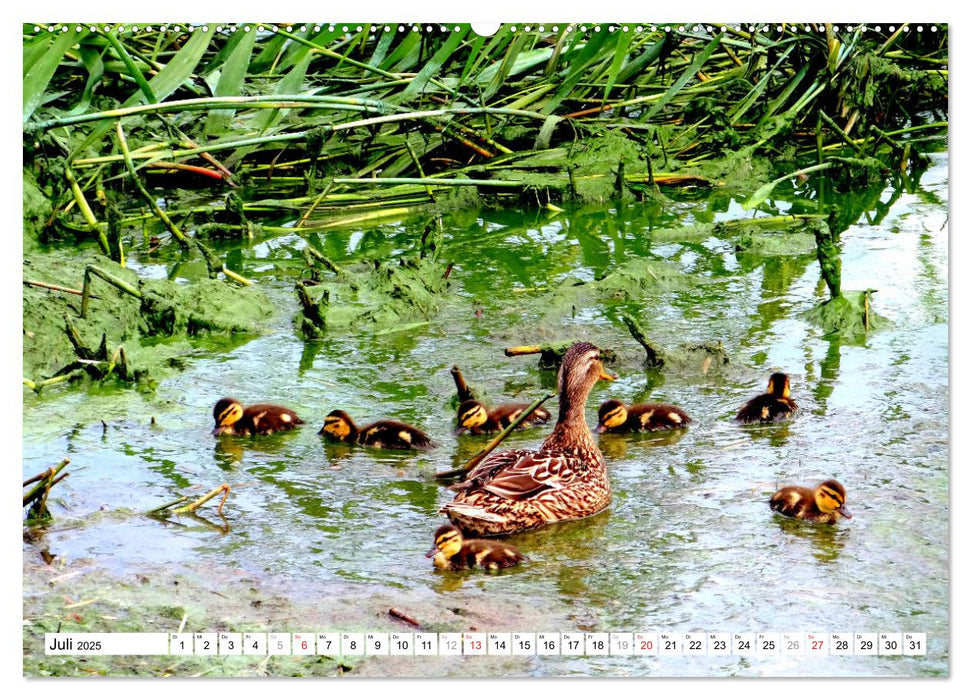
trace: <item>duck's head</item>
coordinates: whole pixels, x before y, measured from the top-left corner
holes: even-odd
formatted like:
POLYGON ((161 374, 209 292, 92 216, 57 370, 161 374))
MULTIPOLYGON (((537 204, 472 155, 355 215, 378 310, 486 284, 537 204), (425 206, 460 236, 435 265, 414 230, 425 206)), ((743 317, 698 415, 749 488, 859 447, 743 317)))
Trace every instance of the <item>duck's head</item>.
POLYGON ((227 397, 219 400, 215 406, 213 412, 215 423, 215 427, 212 433, 214 435, 218 435, 232 432, 232 427, 243 415, 243 407, 240 402, 232 398, 227 397))
POLYGON ((789 378, 786 374, 777 372, 771 375, 768 382, 767 393, 776 397, 787 398, 790 396, 790 387, 789 378))
POLYGON ((463 538, 461 531, 453 525, 448 524, 442 526, 436 530, 434 537, 434 546, 426 553, 426 557, 436 557, 440 554, 446 559, 450 558, 459 552, 462 548, 463 538))
POLYGON ((486 423, 488 419, 488 413, 485 407, 480 402, 473 400, 463 401, 458 408, 458 425, 455 432, 457 436, 468 430, 473 429, 486 423))
POLYGON ((617 378, 614 374, 607 372, 602 363, 600 349, 590 343, 580 342, 571 346, 565 353, 558 372, 557 385, 561 398, 565 395, 574 398, 585 398, 596 382, 601 379, 611 381, 617 378))
POLYGON ((837 480, 827 480, 816 487, 814 495, 815 502, 820 511, 824 513, 831 513, 836 512, 848 519, 853 517, 845 507, 846 494, 844 487, 837 480))
POLYGON ((323 435, 329 439, 337 441, 351 442, 355 439, 356 433, 356 428, 350 416, 344 410, 334 410, 327 415, 323 426, 318 434, 323 435))
POLYGON ((603 433, 612 428, 618 427, 627 422, 628 414, 626 407, 621 401, 615 399, 611 399, 602 403, 598 410, 598 414, 599 422, 596 428, 596 433, 603 433))

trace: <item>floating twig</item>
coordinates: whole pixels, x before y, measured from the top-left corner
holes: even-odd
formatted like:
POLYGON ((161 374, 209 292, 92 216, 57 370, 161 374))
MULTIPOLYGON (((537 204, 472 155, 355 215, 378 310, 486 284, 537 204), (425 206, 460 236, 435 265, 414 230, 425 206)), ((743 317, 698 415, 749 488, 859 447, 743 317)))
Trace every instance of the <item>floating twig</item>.
POLYGON ((389 615, 406 623, 420 629, 421 627, 420 623, 413 618, 395 608, 391 608, 387 611, 389 615))
POLYGON ((645 361, 645 365, 649 367, 661 367, 664 363, 663 353, 658 349, 653 346, 636 320, 626 315, 622 315, 621 318, 627 327, 632 336, 644 349, 647 355, 645 361))
MULTIPOLYGON (((23 282, 24 285, 36 287, 78 295, 83 295, 83 291, 58 285, 48 283, 35 280, 24 279, 23 282)), ((99 299, 96 295, 91 295, 91 298, 99 299)))
POLYGON ((90 291, 91 277, 96 276, 114 286, 121 291, 141 300, 143 296, 142 292, 121 279, 93 265, 86 265, 82 292, 81 317, 83 318, 87 316, 88 302, 91 297, 90 291))
POLYGON ((183 506, 178 505, 190 500, 189 496, 182 496, 172 501, 152 509, 147 513, 150 515, 160 515, 170 512, 175 514, 182 513, 192 513, 201 506, 212 499, 220 493, 224 495, 217 508, 217 512, 222 515, 222 508, 226 501, 230 492, 230 488, 228 484, 224 483, 187 505, 183 506))
POLYGON ((478 453, 462 467, 453 470, 437 473, 435 478, 442 479, 452 478, 465 475, 473 469, 500 444, 541 405, 549 399, 553 398, 554 394, 549 394, 535 401, 526 409, 522 412, 501 432, 494 438, 478 453))

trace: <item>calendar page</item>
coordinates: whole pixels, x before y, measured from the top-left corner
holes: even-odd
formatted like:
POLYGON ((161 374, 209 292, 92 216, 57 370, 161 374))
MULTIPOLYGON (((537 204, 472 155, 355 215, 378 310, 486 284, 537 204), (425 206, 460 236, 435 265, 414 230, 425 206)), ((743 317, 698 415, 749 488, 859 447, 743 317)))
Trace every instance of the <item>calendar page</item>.
POLYGON ((945 677, 951 673, 949 454, 949 26, 934 22, 755 21, 650 21, 625 12, 614 21, 464 21, 384 22, 361 6, 359 21, 334 21, 319 9, 294 22, 208 22, 23 22, 22 677, 520 678, 945 677))

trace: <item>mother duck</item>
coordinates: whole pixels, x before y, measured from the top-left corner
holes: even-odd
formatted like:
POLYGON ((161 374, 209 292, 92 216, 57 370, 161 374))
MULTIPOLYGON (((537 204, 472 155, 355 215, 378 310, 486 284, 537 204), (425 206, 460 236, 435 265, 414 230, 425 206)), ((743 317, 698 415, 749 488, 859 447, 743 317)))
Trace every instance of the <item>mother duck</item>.
POLYGON ((558 374, 559 416, 552 433, 538 450, 519 449, 499 452, 489 456, 473 469, 466 480, 451 487, 458 492, 453 501, 441 509, 453 523, 469 535, 487 536, 504 535, 540 527, 555 522, 584 518, 602 511, 610 504, 611 490, 603 458, 589 430, 585 415, 585 406, 589 394, 598 379, 615 379, 604 370, 599 349, 590 343, 580 342, 570 347, 564 355, 558 374))

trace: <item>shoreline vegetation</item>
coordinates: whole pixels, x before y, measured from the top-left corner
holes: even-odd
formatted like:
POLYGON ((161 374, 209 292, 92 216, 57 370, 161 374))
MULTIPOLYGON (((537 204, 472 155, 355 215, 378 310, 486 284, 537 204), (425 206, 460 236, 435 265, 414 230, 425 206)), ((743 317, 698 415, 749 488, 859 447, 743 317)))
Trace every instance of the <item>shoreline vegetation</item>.
POLYGON ((310 340, 352 325, 378 333, 425 326, 451 271, 436 218, 445 211, 482 206, 548 210, 594 202, 669 202, 696 190, 724 189, 742 203, 750 218, 712 227, 747 252, 792 244, 802 255, 811 237, 832 299, 809 315, 828 332, 860 337, 881 324, 868 291, 842 293, 839 278, 839 236, 862 212, 826 205, 827 194, 860 190, 910 178, 926 164, 923 152, 941 149, 947 138, 948 40, 947 25, 615 25, 501 26, 493 36, 479 36, 469 26, 327 25, 24 25, 24 385, 33 390, 87 377, 150 385, 190 335, 256 333, 272 306, 225 247, 284 232, 308 237, 420 216, 428 223, 411 256, 340 268, 309 244, 304 254, 312 279, 295 281, 295 332, 310 340), (126 262, 173 258, 204 263, 207 277, 184 285, 141 279, 126 262), (809 179, 819 182, 817 210, 781 216, 768 204, 777 186, 809 179), (137 347, 159 338, 171 339, 160 358, 137 347), (349 291, 368 300, 346 308, 331 302, 349 291))

